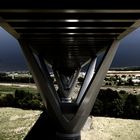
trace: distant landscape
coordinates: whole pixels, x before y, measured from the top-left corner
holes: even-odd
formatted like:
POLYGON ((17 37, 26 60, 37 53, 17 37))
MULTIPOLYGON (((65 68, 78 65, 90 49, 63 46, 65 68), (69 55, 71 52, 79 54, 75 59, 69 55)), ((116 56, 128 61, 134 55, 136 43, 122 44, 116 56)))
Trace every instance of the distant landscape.
MULTIPOLYGON (((140 71, 108 71, 108 72, 101 88, 91 113, 92 115, 97 116, 115 117, 119 118, 136 119, 140 119, 140 71)), ((1 73, 0 76, 0 107, 13 107, 25 109, 43 110, 44 108, 40 94, 35 85, 32 75, 28 72, 9 72, 5 73, 1 73)), ((84 79, 85 73, 81 72, 79 76, 75 90, 73 93, 71 97, 72 102, 76 101, 77 94, 80 88, 80 85, 83 83, 84 79)), ((52 74, 51 78, 54 83, 55 87, 57 87, 57 83, 55 78, 53 74, 52 74)))
POLYGON ((110 70, 121 71, 140 71, 140 66, 131 66, 127 67, 110 67, 110 70))

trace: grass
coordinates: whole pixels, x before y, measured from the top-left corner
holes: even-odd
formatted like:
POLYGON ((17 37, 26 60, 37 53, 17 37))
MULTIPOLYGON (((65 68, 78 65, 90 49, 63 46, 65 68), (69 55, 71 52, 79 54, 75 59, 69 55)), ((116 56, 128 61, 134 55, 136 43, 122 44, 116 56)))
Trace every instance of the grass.
POLYGON ((0 94, 1 94, 5 93, 3 94, 8 93, 8 94, 11 93, 11 94, 15 92, 16 89, 27 91, 29 91, 31 93, 37 93, 38 92, 36 88, 28 87, 22 87, 13 85, 13 86, 0 85, 0 94))
MULTIPOLYGON (((119 119, 114 118, 100 117, 89 117, 81 133, 82 140, 140 140, 140 132, 139 134, 140 128, 140 120, 119 119)), ((0 108, 0 140, 23 140, 26 135, 35 122, 38 118, 41 112, 42 111, 25 110, 13 108, 0 108)))
POLYGON ((39 116, 41 112, 41 111, 24 110, 20 109, 12 108, 0 108, 0 140, 22 140, 26 135, 32 126, 39 116))
POLYGON ((85 126, 83 127, 85 127, 82 132, 82 140, 140 140, 140 120, 122 119, 117 118, 101 117, 89 117, 87 122, 85 126))

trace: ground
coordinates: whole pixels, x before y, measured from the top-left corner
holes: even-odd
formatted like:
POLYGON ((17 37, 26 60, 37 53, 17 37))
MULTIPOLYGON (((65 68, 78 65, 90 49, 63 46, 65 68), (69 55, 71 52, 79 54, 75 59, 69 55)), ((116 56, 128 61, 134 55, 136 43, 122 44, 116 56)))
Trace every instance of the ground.
POLYGON ((82 132, 82 140, 140 140, 140 120, 134 120, 122 119, 99 117, 89 117, 86 124, 85 125, 82 132))
MULTIPOLYGON (((140 132, 139 134, 140 128, 140 120, 135 120, 121 119, 102 117, 95 117, 91 116, 93 117, 89 117, 81 133, 82 139, 83 140, 140 140, 140 132)), ((25 110, 13 108, 0 108, 0 140, 23 140, 26 135, 40 115, 41 111, 25 110)))
POLYGON ((33 125, 34 123, 38 118, 41 112, 39 111, 25 110, 13 108, 0 108, 0 140, 22 140, 33 125))

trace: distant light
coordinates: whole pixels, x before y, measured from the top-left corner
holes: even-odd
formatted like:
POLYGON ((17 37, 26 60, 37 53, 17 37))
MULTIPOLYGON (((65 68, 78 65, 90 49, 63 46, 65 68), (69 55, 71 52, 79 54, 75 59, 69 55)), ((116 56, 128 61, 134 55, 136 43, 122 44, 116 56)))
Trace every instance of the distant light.
POLYGON ((66 33, 69 35, 75 35, 77 33, 66 33))
POLYGON ((68 22, 79 22, 79 20, 77 19, 68 19, 64 21, 68 22))
POLYGON ((76 10, 65 10, 65 13, 76 13, 78 11, 76 10))
POLYGON ((78 27, 66 27, 66 29, 78 29, 78 27))

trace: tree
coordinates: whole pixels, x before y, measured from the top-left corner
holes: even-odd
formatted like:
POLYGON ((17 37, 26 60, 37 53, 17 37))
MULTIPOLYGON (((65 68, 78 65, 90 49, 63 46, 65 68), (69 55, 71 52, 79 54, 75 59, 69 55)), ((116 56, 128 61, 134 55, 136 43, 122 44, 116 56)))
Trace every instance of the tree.
POLYGON ((0 102, 1 106, 6 107, 14 107, 15 103, 15 100, 12 94, 9 94, 5 95, 2 99, 1 97, 1 102, 0 100, 1 104, 0 102))
POLYGON ((137 118, 138 119, 139 118, 140 120, 139 112, 140 114, 140 111, 139 106, 140 106, 137 96, 135 95, 130 94, 129 96, 128 94, 128 96, 125 103, 124 108, 124 114, 126 118, 130 118, 133 119, 137 118))
POLYGON ((108 112, 109 116, 114 117, 122 117, 124 112, 123 108, 124 110, 124 104, 122 100, 120 99, 114 99, 113 101, 108 104, 108 112))
POLYGON ((129 86, 133 86, 134 84, 133 80, 132 82, 132 77, 130 77, 127 81, 127 82, 129 86))
POLYGON ((78 80, 78 82, 82 84, 84 82, 84 78, 83 77, 79 77, 78 80))
POLYGON ((103 115, 103 102, 101 100, 97 99, 96 100, 91 112, 92 115, 101 116, 103 115))

